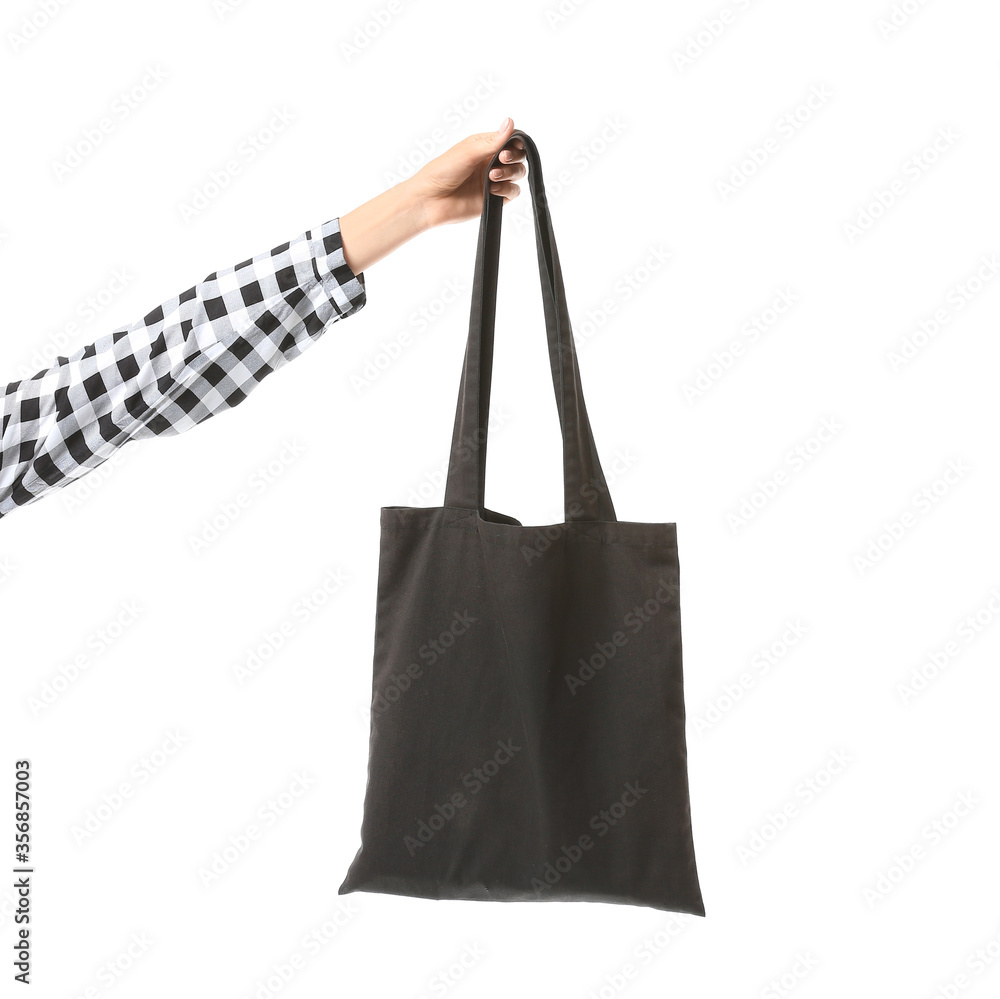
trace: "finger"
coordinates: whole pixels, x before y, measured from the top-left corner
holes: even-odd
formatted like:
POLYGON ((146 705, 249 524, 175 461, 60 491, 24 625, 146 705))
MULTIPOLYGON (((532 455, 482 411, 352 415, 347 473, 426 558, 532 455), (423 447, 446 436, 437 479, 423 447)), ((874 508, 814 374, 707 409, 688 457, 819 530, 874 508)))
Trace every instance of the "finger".
POLYGON ((517 145, 505 148, 500 152, 499 157, 500 161, 506 163, 521 161, 525 159, 526 153, 523 141, 517 139, 517 145))
POLYGON ((517 184, 508 181, 506 182, 491 182, 490 187, 490 194, 501 195, 508 201, 518 196, 520 190, 517 184))
POLYGON ((527 169, 524 163, 515 163, 513 164, 494 168, 490 170, 490 180, 515 180, 526 176, 527 169))

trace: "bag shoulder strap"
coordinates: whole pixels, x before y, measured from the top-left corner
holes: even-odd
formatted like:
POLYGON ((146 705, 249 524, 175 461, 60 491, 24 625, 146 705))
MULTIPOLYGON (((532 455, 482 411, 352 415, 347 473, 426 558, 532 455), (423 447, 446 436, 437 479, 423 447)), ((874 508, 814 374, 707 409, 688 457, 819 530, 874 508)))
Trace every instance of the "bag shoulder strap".
MULTIPOLYGON (((563 441, 564 501, 565 521, 617 521, 592 433, 585 403, 558 255, 547 202, 538 151, 531 137, 516 128, 505 146, 519 137, 525 145, 550 365, 563 441)), ((487 167, 472 297, 471 316, 452 440, 444 505, 484 511, 487 430, 492 376, 495 313, 503 198, 490 192, 489 171, 499 163, 499 150, 487 167)))

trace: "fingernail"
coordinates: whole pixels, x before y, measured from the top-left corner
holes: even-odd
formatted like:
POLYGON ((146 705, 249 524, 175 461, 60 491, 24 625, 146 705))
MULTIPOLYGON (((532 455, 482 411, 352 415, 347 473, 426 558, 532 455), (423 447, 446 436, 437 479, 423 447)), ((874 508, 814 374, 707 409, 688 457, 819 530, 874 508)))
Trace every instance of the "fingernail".
POLYGON ((498 133, 502 133, 505 129, 510 121, 509 117, 505 117, 502 121, 500 125, 497 129, 498 133))

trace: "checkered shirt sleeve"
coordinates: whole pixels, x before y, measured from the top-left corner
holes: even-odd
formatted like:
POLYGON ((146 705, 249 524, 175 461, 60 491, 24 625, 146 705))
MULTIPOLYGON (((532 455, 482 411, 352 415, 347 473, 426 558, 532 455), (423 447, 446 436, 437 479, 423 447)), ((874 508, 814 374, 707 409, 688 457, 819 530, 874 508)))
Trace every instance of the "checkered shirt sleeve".
POLYGON ((180 433, 239 403, 270 373, 301 354, 322 335, 329 324, 361 310, 366 300, 364 273, 354 274, 345 261, 338 217, 227 269, 215 271, 185 291, 154 308, 140 320, 112 332, 31 376, 0 388, 0 518, 91 471, 130 441, 180 433))

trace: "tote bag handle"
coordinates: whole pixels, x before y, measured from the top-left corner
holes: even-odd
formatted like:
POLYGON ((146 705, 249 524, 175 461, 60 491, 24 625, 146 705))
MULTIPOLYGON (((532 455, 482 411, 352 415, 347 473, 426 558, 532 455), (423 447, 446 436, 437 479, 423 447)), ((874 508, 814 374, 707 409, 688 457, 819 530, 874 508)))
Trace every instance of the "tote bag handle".
MULTIPOLYGON (((557 250, 547 202, 538 151, 531 137, 516 128, 505 146, 518 137, 523 141, 526 153, 550 365, 563 441, 564 504, 565 521, 617 521, 597 452, 586 409, 557 250)), ((503 198, 490 192, 489 171, 499 163, 499 150, 487 168, 472 297, 471 317, 453 434, 444 506, 484 510, 487 431, 492 375, 495 313, 503 198)))

